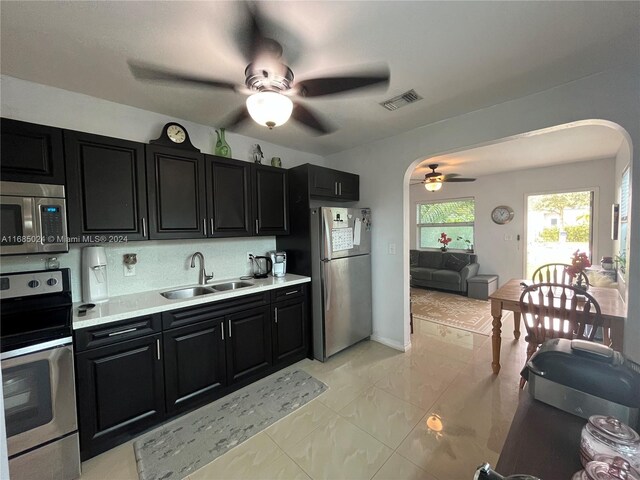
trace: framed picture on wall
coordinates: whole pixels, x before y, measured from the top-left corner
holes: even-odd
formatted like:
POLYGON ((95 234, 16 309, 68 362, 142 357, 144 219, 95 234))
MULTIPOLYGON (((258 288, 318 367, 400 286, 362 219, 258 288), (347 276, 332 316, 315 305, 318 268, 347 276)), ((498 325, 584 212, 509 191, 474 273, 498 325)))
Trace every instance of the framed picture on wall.
POLYGON ((611 236, 612 240, 618 240, 619 228, 619 222, 620 204, 612 204, 612 211, 611 236))

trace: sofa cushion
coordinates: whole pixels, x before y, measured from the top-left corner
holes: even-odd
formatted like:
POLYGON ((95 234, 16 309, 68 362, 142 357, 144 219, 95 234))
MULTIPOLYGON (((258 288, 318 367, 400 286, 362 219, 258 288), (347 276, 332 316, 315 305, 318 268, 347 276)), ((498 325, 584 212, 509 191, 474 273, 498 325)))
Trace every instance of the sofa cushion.
POLYGON ((419 252, 416 250, 410 250, 410 266, 418 266, 418 262, 419 252))
POLYGON ((448 270, 436 270, 432 276, 432 280, 444 283, 451 284, 459 284, 461 279, 460 273, 454 271, 448 270))
POLYGON ((410 271, 412 279, 421 280, 431 280, 434 272, 436 271, 436 269, 424 267, 413 267, 410 271))
POLYGON ((446 260, 444 264, 445 269, 458 272, 462 270, 468 263, 467 258, 461 258, 454 254, 450 254, 446 260))
POLYGON ((437 251, 420 251, 419 254, 418 266, 438 269, 442 267, 442 253, 437 251))

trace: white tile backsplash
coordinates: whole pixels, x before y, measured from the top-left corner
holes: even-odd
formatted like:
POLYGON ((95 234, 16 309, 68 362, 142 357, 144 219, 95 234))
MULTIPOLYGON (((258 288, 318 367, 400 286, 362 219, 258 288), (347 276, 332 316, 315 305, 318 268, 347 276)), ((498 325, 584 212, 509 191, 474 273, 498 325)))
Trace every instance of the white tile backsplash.
MULTIPOLYGON (((214 281, 230 278, 236 278, 250 273, 250 266, 246 260, 247 251, 257 255, 264 255, 267 251, 275 249, 275 237, 251 237, 247 238, 149 241, 114 244, 105 244, 108 266, 107 271, 110 297, 163 288, 194 284, 198 282, 199 263, 196 259, 196 268, 190 269, 190 256, 198 250, 204 255, 207 274, 213 273, 214 281), (136 276, 124 277, 123 255, 127 253, 137 253, 136 276)), ((73 302, 81 300, 81 245, 71 245, 69 253, 54 255, 30 255, 0 258, 0 270, 4 273, 45 269, 45 259, 56 255, 62 268, 71 268, 73 302)))

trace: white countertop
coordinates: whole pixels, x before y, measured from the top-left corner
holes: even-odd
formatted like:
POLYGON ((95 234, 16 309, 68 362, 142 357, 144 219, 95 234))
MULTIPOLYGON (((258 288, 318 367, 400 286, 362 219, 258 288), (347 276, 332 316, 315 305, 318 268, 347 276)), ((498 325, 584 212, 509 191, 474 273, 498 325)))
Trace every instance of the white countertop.
MULTIPOLYGON (((168 299, 159 294, 162 292, 195 286, 191 285, 169 287, 157 290, 113 297, 102 303, 97 303, 93 309, 87 311, 84 316, 78 318, 78 307, 87 302, 74 302, 73 309, 72 329, 77 329, 89 327, 140 316, 223 300, 309 282, 311 278, 292 274, 286 274, 286 276, 278 278, 270 277, 263 279, 251 279, 246 281, 254 284, 253 286, 227 291, 213 293, 185 299, 168 299)), ((206 286, 240 280, 236 279, 218 280, 206 286)))

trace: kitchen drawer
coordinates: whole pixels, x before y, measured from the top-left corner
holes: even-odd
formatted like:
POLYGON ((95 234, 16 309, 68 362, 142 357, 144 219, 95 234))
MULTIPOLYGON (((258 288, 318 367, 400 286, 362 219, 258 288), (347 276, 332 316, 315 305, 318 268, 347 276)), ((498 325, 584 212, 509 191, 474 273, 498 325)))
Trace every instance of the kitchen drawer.
POLYGON ((306 284, 298 284, 287 288, 283 288, 271 291, 271 302, 275 302, 303 296, 305 294, 306 284))
POLYGON ((112 344, 161 332, 161 318, 160 314, 153 314, 92 327, 76 330, 74 333, 74 347, 76 352, 87 350, 112 344))
POLYGON ((269 291, 264 293, 241 296, 210 303, 162 313, 162 325, 165 330, 192 324, 233 313, 269 304, 269 291))

